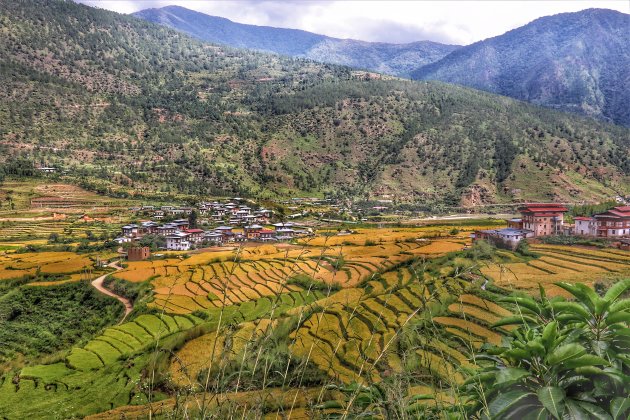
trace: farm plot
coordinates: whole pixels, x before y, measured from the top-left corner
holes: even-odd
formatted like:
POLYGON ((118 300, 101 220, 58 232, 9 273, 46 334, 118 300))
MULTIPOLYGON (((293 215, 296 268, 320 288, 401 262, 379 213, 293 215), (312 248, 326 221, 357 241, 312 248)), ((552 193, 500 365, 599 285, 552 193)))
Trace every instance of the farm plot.
MULTIPOLYGON (((451 301, 463 294, 464 284, 453 280, 437 280, 432 284, 423 284, 406 266, 396 271, 385 272, 380 278, 366 282, 365 288, 368 292, 353 294, 355 300, 350 302, 347 295, 338 301, 332 297, 317 303, 321 310, 306 320, 291 336, 293 354, 309 359, 332 377, 347 383, 354 381, 362 382, 379 381, 384 362, 393 371, 401 371, 401 356, 398 352, 398 335, 408 323, 422 318, 428 307, 439 308, 435 305, 447 295, 451 301)), ((434 376, 440 381, 464 380, 460 373, 454 373, 459 365, 467 364, 467 356, 460 350, 436 339, 422 348, 416 355, 417 368, 434 376)), ((483 310, 471 303, 465 309, 481 318, 483 310)), ((461 320, 445 315, 439 320, 448 325, 457 323, 461 320)), ((484 328, 484 336, 491 337, 493 343, 500 335, 484 328)), ((451 337, 440 324, 433 327, 447 337, 451 337)), ((495 312, 506 313, 498 308, 493 308, 495 312)))
POLYGON ((73 280, 75 273, 80 273, 89 267, 93 267, 93 262, 87 255, 81 255, 71 252, 42 252, 38 253, 11 253, 0 257, 0 280, 20 278, 26 276, 37 276, 53 275, 56 277, 62 274, 62 279, 73 280))
POLYGON ((537 253, 540 257, 527 262, 510 262, 500 265, 494 264, 481 269, 482 273, 492 279, 497 286, 512 290, 521 290, 529 292, 535 295, 538 293, 538 285, 542 284, 550 295, 567 295, 564 291, 552 284, 559 281, 584 283, 592 286, 596 281, 626 276, 630 274, 630 261, 625 255, 605 250, 592 250, 578 247, 561 246, 532 245, 532 250, 537 253))
MULTIPOLYGON (((188 260, 167 260, 129 263, 127 268, 116 273, 116 277, 128 281, 137 282, 150 280, 155 292, 155 300, 150 305, 173 313, 183 314, 214 307, 235 304, 288 292, 302 290, 302 287, 292 283, 291 278, 304 275, 316 281, 331 284, 337 283, 344 287, 352 287, 384 271, 394 263, 414 258, 407 254, 395 254, 399 259, 390 260, 391 256, 365 256, 349 257, 327 254, 302 258, 278 258, 270 249, 266 257, 252 260, 229 261, 213 261, 207 264, 190 265, 188 260)), ((410 247, 395 247, 395 251, 402 252, 410 247)))

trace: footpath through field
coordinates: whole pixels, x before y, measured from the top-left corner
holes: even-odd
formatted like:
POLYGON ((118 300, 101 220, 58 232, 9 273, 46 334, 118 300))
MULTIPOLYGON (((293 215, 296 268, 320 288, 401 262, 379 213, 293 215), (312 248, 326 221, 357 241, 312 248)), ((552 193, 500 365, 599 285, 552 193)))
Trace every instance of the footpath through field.
MULTIPOLYGON (((126 298, 118 295, 109 290, 103 286, 104 279, 110 274, 108 273, 99 277, 92 281, 92 286, 100 292, 106 295, 113 297, 122 302, 125 307, 125 314, 118 324, 122 323, 133 309, 132 303, 126 298)), ((116 261, 115 261, 107 265, 118 270, 122 270, 122 267, 118 266, 116 261)))

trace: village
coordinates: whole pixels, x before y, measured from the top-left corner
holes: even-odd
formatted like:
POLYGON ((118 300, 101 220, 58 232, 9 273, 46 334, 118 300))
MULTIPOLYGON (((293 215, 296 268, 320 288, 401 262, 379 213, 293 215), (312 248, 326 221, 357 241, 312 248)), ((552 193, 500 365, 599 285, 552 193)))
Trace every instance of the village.
POLYGON ((134 245, 146 236, 153 235, 164 239, 163 249, 169 251, 183 251, 210 246, 221 246, 232 243, 255 242, 270 242, 287 241, 294 238, 313 235, 312 229, 304 227, 296 223, 283 221, 271 223, 274 216, 273 211, 262 208, 254 209, 246 204, 241 204, 244 200, 239 198, 235 198, 225 203, 217 202, 203 202, 194 207, 161 206, 158 210, 152 206, 146 206, 130 209, 137 212, 150 213, 155 220, 186 216, 161 224, 152 220, 146 220, 122 226, 120 236, 114 241, 128 248, 128 259, 133 260, 146 259, 150 254, 148 247, 134 245), (202 223, 197 223, 197 217, 204 217, 203 224, 215 224, 213 228, 203 229, 199 228, 202 223))

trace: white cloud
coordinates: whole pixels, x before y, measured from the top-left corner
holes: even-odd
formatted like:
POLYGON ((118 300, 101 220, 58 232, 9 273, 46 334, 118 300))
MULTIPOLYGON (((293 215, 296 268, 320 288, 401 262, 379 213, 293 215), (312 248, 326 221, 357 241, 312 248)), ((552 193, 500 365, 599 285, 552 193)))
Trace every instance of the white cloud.
POLYGON ((527 23, 539 17, 565 12, 573 12, 589 8, 608 8, 630 13, 630 3, 626 0, 561 0, 473 1, 380 1, 270 0, 208 1, 192 0, 75 0, 82 3, 123 13, 129 13, 147 8, 177 5, 208 14, 225 17, 234 21, 244 23, 301 29, 334 37, 387 42, 408 42, 426 40, 449 43, 466 44, 498 35, 527 23))

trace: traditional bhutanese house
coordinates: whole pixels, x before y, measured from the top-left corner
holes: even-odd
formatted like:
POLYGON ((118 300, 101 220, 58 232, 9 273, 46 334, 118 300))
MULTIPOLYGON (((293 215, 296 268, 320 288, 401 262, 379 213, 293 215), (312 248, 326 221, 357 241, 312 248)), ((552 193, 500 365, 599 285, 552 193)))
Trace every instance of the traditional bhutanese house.
POLYGON ((244 229, 244 233, 248 240, 249 239, 254 240, 259 238, 260 234, 259 235, 260 232, 263 228, 263 226, 255 224, 253 225, 245 226, 244 229))
POLYGON ((574 217, 574 225, 573 234, 581 236, 597 236, 596 222, 593 217, 584 217, 580 216, 578 217, 574 217))
POLYGON ((135 224, 132 224, 124 226, 121 229, 123 237, 124 236, 135 236, 138 234, 139 230, 139 226, 135 224))
POLYGON ((563 217, 568 210, 564 205, 552 203, 529 203, 519 208, 522 216, 523 229, 532 231, 534 236, 539 236, 556 235, 562 233, 563 217))
POLYGON ((295 236, 295 232, 293 229, 289 228, 278 228, 275 230, 276 238, 279 240, 284 240, 291 239, 295 236))
POLYGON ((223 243, 225 238, 223 234, 217 232, 209 231, 210 232, 205 232, 204 236, 204 240, 214 243, 218 244, 222 244, 223 243))
POLYGON ((533 236, 533 232, 525 229, 504 228, 504 229, 481 230, 475 232, 472 236, 473 241, 485 240, 494 244, 497 246, 514 250, 520 241, 526 238, 533 236))
POLYGON ((176 226, 178 230, 184 231, 185 230, 189 228, 189 221, 186 219, 177 219, 172 222, 172 224, 176 226))
POLYGON ((237 218, 242 219, 246 216, 250 215, 249 214, 249 211, 243 210, 238 210, 235 214, 237 218))
POLYGON ((290 222, 279 222, 281 223, 277 223, 273 224, 274 227, 276 231, 280 229, 285 229, 285 228, 289 229, 294 227, 295 225, 294 223, 290 222))
POLYGON ((194 243, 198 243, 202 241, 204 237, 204 233, 206 233, 201 229, 188 229, 183 232, 188 234, 190 242, 194 243))
POLYGON ((247 241, 247 237, 244 235, 239 233, 234 235, 233 240, 235 242, 243 242, 247 241))
POLYGON ((232 237, 234 234, 232 230, 233 228, 230 226, 220 226, 216 228, 215 227, 214 232, 220 233, 223 237, 224 241, 232 237))
POLYGON ((597 236, 602 237, 623 237, 630 236, 630 206, 619 206, 602 213, 596 214, 593 217, 595 221, 596 225, 597 236))
POLYGON ((158 223, 151 221, 146 221, 141 223, 141 233, 144 234, 154 234, 157 232, 157 228, 159 227, 158 223))
POLYGON ((178 229, 176 225, 172 224, 166 224, 162 226, 159 226, 156 230, 157 234, 161 236, 165 236, 173 234, 178 231, 178 229))
POLYGON ((273 230, 267 229, 263 229, 259 231, 259 240, 264 241, 262 242, 272 241, 276 240, 275 235, 275 231, 273 230))
POLYGON ((242 225, 243 222, 242 219, 236 218, 237 217, 232 217, 227 221, 232 225, 242 225))
POLYGON ((159 220, 163 219, 164 215, 164 211, 160 210, 155 210, 153 213, 153 217, 158 220, 159 220))
POLYGON ((186 233, 178 231, 173 234, 166 236, 166 250, 172 250, 185 251, 190 249, 191 243, 189 240, 189 235, 186 233))

